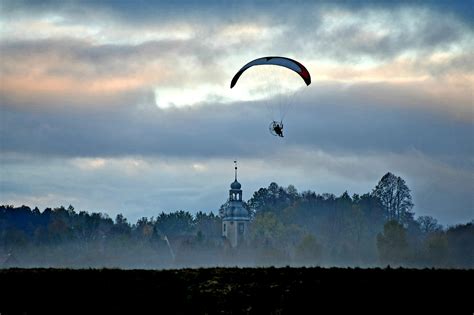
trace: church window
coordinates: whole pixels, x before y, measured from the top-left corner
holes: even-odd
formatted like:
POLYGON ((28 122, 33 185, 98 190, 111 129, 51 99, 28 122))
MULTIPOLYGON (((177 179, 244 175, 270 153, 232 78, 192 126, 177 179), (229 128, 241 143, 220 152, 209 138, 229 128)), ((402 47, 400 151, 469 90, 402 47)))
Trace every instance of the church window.
POLYGON ((243 234, 244 232, 244 223, 240 223, 239 222, 238 227, 239 234, 243 234))

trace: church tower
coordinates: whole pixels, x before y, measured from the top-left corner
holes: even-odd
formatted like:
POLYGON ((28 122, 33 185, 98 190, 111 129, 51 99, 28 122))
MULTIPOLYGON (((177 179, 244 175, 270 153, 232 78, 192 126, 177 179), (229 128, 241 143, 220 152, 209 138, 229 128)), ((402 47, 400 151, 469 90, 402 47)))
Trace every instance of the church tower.
POLYGON ((223 214, 222 225, 222 234, 229 242, 232 247, 236 247, 245 242, 247 234, 248 226, 250 219, 248 210, 243 205, 241 185, 237 180, 237 161, 234 161, 235 169, 235 179, 230 186, 228 202, 223 214))

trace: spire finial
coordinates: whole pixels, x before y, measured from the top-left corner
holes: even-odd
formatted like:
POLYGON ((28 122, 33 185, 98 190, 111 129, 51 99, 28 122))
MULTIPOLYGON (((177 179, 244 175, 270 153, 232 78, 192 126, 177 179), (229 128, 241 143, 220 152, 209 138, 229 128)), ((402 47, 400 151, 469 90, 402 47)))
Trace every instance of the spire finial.
POLYGON ((235 169, 235 181, 237 181, 237 161, 234 161, 235 169))

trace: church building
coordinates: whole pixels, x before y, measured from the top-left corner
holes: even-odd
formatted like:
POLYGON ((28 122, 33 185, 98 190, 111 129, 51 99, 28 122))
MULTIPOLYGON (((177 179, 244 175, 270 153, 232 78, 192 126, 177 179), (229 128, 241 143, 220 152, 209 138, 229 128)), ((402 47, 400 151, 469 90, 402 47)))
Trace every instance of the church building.
POLYGON ((235 180, 231 183, 229 193, 229 198, 226 206, 223 212, 222 225, 222 236, 227 239, 232 247, 236 247, 243 243, 245 243, 247 234, 248 226, 250 219, 249 212, 243 205, 241 185, 237 179, 237 162, 234 160, 235 168, 235 180))

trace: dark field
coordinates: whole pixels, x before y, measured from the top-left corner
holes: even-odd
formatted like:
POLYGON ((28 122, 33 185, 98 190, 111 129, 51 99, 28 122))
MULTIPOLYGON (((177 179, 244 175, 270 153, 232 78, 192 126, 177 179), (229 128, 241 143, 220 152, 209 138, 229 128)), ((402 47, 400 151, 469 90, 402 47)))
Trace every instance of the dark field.
POLYGON ((8 314, 10 310, 22 311, 22 315, 48 310, 66 314, 83 310, 99 309, 112 312, 123 307, 134 307, 134 314, 144 313, 138 310, 150 306, 154 313, 190 313, 275 314, 314 313, 322 308, 333 310, 369 310, 384 313, 399 309, 403 314, 413 310, 446 310, 453 315, 462 310, 472 315, 473 301, 474 270, 394 269, 288 268, 223 268, 160 270, 85 269, 81 270, 61 269, 0 269, 1 314, 8 314))

